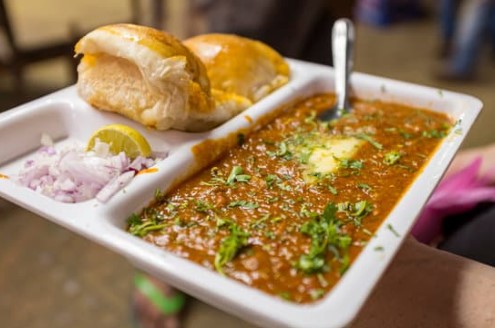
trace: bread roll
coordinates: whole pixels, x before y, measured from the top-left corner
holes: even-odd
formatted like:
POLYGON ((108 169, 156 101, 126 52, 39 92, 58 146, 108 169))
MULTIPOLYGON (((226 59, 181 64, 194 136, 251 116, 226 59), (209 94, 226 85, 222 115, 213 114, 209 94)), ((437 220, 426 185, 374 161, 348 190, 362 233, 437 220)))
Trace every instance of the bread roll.
POLYGON ((185 42, 198 56, 182 43, 170 34, 147 27, 129 24, 116 24, 99 27, 86 35, 75 45, 75 53, 84 55, 78 67, 78 79, 77 86, 80 96, 96 108, 101 110, 119 113, 147 126, 162 130, 170 128, 189 131, 204 131, 225 122, 289 80, 289 67, 279 54, 263 43, 233 35, 217 34, 204 35, 189 39, 185 42))
POLYGON ((185 40, 184 44, 192 50, 205 64, 212 88, 212 92, 216 94, 215 101, 219 103, 219 98, 228 99, 235 95, 238 100, 243 98, 247 106, 256 102, 276 89, 288 82, 290 73, 289 66, 280 54, 273 49, 261 42, 234 35, 224 34, 204 34, 185 40))
POLYGON ((204 65, 193 53, 174 37, 169 34, 148 27, 126 24, 115 24, 101 27, 87 34, 75 46, 76 53, 84 55, 78 67, 78 79, 77 86, 80 96, 98 109, 119 113, 147 126, 162 130, 171 128, 192 131, 203 131, 227 120, 239 111, 231 111, 229 106, 215 107, 211 94, 210 86, 204 65))

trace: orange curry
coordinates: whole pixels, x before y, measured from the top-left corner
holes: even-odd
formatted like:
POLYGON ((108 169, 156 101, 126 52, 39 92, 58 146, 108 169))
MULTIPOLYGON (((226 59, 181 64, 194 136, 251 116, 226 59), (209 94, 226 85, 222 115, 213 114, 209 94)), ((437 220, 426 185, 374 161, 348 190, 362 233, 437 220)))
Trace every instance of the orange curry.
POLYGON ((282 298, 298 303, 307 303, 322 298, 337 282, 396 204, 452 127, 452 120, 445 115, 431 111, 376 101, 354 100, 352 112, 333 122, 319 122, 317 113, 335 103, 333 95, 321 94, 299 102, 268 124, 247 135, 239 134, 237 147, 231 149, 215 162, 166 194, 158 193, 151 205, 128 219, 128 231, 156 245, 236 280, 282 298))

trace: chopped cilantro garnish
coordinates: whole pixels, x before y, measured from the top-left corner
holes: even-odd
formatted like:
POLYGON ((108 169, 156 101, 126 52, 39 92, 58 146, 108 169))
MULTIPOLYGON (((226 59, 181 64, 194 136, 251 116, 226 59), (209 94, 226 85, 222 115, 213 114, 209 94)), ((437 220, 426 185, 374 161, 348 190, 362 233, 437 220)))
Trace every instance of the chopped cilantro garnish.
POLYGON ((312 300, 316 300, 322 298, 324 296, 325 292, 323 289, 313 289, 310 291, 310 295, 312 299, 312 300))
POLYGON ((186 222, 182 219, 180 217, 176 217, 174 221, 174 223, 175 225, 180 227, 184 227, 186 226, 186 222))
POLYGON ((435 138, 440 139, 445 137, 448 133, 448 131, 444 130, 427 130, 429 131, 424 131, 422 132, 422 136, 428 138, 435 138))
POLYGON ((224 218, 216 217, 216 228, 218 229, 224 227, 228 227, 232 225, 233 223, 233 222, 229 220, 224 218))
POLYGON ((279 182, 282 180, 276 175, 272 174, 268 174, 265 178, 266 183, 268 188, 272 188, 274 183, 279 182))
POLYGON ((206 213, 210 210, 214 209, 214 206, 211 204, 210 203, 199 200, 196 200, 195 203, 195 209, 197 212, 206 213))
POLYGON ((287 300, 291 300, 292 298, 291 293, 287 291, 282 292, 278 293, 278 296, 283 299, 287 300))
POLYGON ((264 228, 266 225, 266 221, 270 218, 270 214, 265 214, 264 216, 259 219, 255 221, 250 224, 250 228, 257 229, 264 228))
POLYGON ((355 135, 356 138, 364 140, 368 142, 374 147, 380 150, 384 149, 383 148, 383 145, 378 142, 370 136, 368 134, 362 133, 360 133, 355 135))
POLYGON ((337 208, 333 203, 329 203, 325 208, 322 214, 311 215, 310 220, 303 224, 300 229, 302 233, 311 237, 311 246, 308 253, 301 255, 295 266, 297 268, 307 274, 324 272, 329 269, 325 259, 330 247, 337 248, 338 256, 342 258, 346 256, 347 250, 351 242, 351 237, 341 230, 342 222, 336 218, 337 208))
POLYGON ((342 168, 350 168, 355 170, 359 170, 363 168, 363 161, 361 160, 356 160, 344 158, 345 159, 338 159, 339 163, 339 166, 342 168))
POLYGON ((203 185, 210 186, 214 186, 225 185, 226 183, 225 179, 224 178, 220 173, 218 167, 213 167, 210 171, 210 173, 212 177, 209 182, 201 181, 200 184, 203 185))
POLYGON ((369 191, 373 188, 367 184, 363 183, 359 183, 358 182, 357 187, 360 189, 365 192, 369 191))
POLYGON ((127 223, 130 227, 139 225, 143 223, 142 220, 140 216, 134 213, 133 213, 128 217, 127 222, 127 223))
POLYGON ((321 286, 325 288, 326 286, 327 288, 329 284, 328 282, 323 275, 324 274, 318 273, 317 276, 317 278, 321 286))
POLYGON ((255 209, 259 207, 259 205, 258 204, 254 202, 250 202, 245 200, 239 200, 229 203, 228 206, 229 208, 240 207, 246 209, 255 209))
POLYGON ((310 115, 307 116, 304 121, 306 121, 304 122, 310 124, 312 123, 316 123, 316 119, 317 115, 316 111, 312 111, 311 110, 310 115))
POLYGON ((129 226, 129 232, 136 236, 142 237, 152 231, 159 230, 164 228, 168 225, 166 223, 158 222, 157 218, 144 221, 139 215, 134 213, 128 218, 127 222, 129 226))
POLYGON ((400 237, 400 235, 391 224, 387 224, 387 228, 397 237, 400 237))
POLYGON ((276 186, 281 190, 288 191, 292 191, 292 187, 285 182, 279 182, 281 183, 277 183, 276 186))
POLYGON ((164 193, 158 188, 155 189, 154 197, 155 201, 159 201, 164 197, 164 193))
POLYGON ((268 239, 274 240, 276 237, 274 232, 269 230, 267 231, 265 231, 264 235, 266 236, 264 237, 270 238, 268 239))
POLYGON ((282 158, 286 160, 291 160, 293 156, 293 155, 291 151, 289 151, 288 147, 287 142, 283 141, 279 143, 278 142, 278 147, 277 151, 273 152, 274 151, 267 151, 267 154, 271 157, 278 157, 282 158))
POLYGON ((242 167, 238 166, 234 166, 231 171, 227 179, 225 184, 228 185, 232 185, 236 182, 247 182, 251 179, 251 175, 243 174, 244 172, 242 167))
POLYGON ((332 193, 333 195, 337 195, 338 193, 337 189, 334 187, 330 185, 327 186, 327 187, 331 194, 332 193))
POLYGON ((371 213, 373 209, 373 206, 369 202, 364 200, 365 201, 359 201, 355 203, 343 202, 338 204, 338 208, 339 212, 344 212, 348 218, 352 220, 356 226, 361 227, 362 219, 371 213))
POLYGON ((412 138, 412 134, 407 132, 403 130, 400 130, 399 133, 404 139, 410 139, 412 138))
POLYGON ((267 200, 268 203, 274 203, 278 201, 279 199, 279 197, 268 197, 267 200))
POLYGON ((249 233, 243 230, 236 224, 232 223, 230 226, 230 234, 222 240, 219 248, 215 256, 214 263, 215 268, 221 275, 225 275, 223 271, 223 267, 229 262, 232 261, 242 248, 248 245, 249 233))
POLYGON ((345 253, 343 257, 339 260, 341 264, 340 270, 339 271, 341 275, 345 273, 349 267, 350 263, 350 259, 348 253, 345 253))
POLYGON ((241 146, 244 144, 245 140, 245 135, 243 133, 239 133, 238 135, 237 133, 237 143, 240 147, 241 146))
POLYGON ((304 149, 299 155, 299 160, 301 164, 308 164, 310 158, 312 153, 311 152, 311 151, 304 149))
POLYGON ((383 163, 387 165, 391 165, 395 164, 399 161, 402 156, 400 152, 396 151, 390 151, 384 155, 383 162, 383 163))

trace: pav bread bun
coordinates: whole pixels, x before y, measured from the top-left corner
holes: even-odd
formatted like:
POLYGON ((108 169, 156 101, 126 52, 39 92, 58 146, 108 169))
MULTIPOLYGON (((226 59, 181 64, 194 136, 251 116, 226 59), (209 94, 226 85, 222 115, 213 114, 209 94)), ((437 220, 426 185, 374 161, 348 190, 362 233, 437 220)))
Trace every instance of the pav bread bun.
POLYGON ((225 100, 235 96, 238 100, 242 98, 247 106, 256 102, 276 89, 288 82, 290 73, 289 66, 280 54, 264 43, 235 35, 225 34, 204 34, 185 40, 184 44, 192 50, 205 64, 216 103, 221 99, 225 100))
POLYGON ((77 86, 80 96, 98 109, 119 113, 147 126, 162 130, 171 128, 192 131, 202 131, 213 127, 236 115, 240 109, 231 110, 233 106, 216 107, 212 99, 209 80, 203 63, 186 47, 172 35, 147 27, 128 24, 117 24, 100 27, 84 36, 75 46, 76 54, 85 54, 78 67, 78 79, 77 86))

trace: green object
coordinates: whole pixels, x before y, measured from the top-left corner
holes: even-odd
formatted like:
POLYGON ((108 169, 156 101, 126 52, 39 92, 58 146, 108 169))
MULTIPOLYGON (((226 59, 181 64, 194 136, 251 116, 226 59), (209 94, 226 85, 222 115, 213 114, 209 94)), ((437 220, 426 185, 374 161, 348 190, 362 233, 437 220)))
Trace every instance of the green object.
POLYGON ((223 266, 234 259, 241 249, 248 245, 249 233, 241 229, 237 224, 234 223, 230 225, 230 234, 222 240, 219 249, 218 249, 214 260, 214 264, 215 268, 221 275, 225 276, 225 273, 223 271, 223 266))
POLYGON ((185 303, 185 294, 179 293, 171 297, 166 296, 145 276, 141 274, 136 274, 134 278, 134 284, 137 289, 157 308, 165 315, 170 315, 177 314, 183 307, 185 303))

